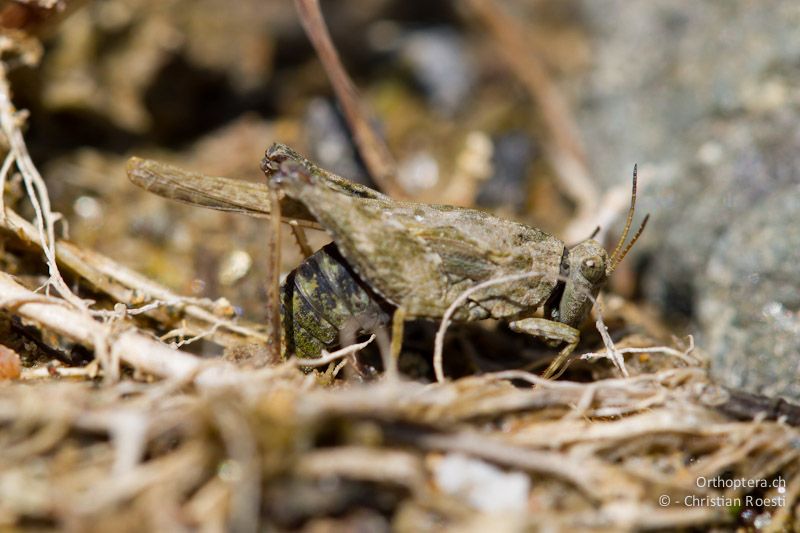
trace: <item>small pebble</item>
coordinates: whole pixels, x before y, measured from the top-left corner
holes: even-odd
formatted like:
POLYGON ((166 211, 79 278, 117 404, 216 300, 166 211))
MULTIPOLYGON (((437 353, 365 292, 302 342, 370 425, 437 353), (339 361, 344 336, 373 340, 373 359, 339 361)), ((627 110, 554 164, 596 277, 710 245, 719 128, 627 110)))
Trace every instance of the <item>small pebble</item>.
POLYGON ((218 275, 218 280, 222 285, 231 286, 244 277, 249 271, 252 266, 253 262, 252 258, 248 252, 238 249, 227 254, 223 259, 218 275))
POLYGON ((483 512, 522 511, 527 509, 531 483, 529 476, 521 472, 505 471, 485 461, 457 453, 445 455, 435 466, 434 471, 435 481, 440 490, 454 496, 462 497, 473 507, 483 512))
POLYGON ((435 186, 439 180, 439 167, 437 162, 432 155, 426 152, 417 152, 402 161, 399 166, 398 171, 398 180, 403 188, 412 196, 435 186))
POLYGON ((0 380, 7 380, 18 379, 21 374, 21 361, 19 355, 13 350, 0 344, 0 380))
POLYGON ((101 218, 103 214, 103 210, 100 203, 96 198, 89 196, 81 196, 75 200, 73 207, 76 214, 80 217, 87 220, 97 220, 101 218))

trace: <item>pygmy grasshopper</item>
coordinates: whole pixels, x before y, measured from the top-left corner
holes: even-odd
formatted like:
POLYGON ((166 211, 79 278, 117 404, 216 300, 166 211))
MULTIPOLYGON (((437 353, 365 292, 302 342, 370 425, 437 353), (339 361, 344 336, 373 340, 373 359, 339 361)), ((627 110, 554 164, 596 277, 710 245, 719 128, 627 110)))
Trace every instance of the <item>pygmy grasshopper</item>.
POLYGON ((621 240, 610 255, 600 243, 591 238, 569 247, 552 235, 531 226, 503 219, 479 210, 451 206, 395 201, 372 189, 341 178, 314 165, 285 145, 275 144, 268 149, 261 165, 269 184, 261 185, 191 173, 157 162, 133 158, 127 163, 130 181, 156 194, 197 205, 263 217, 270 216, 270 199, 276 190, 281 196, 279 207, 284 221, 293 221, 293 230, 308 227, 325 229, 334 241, 311 255, 285 279, 281 289, 283 350, 301 357, 315 357, 339 342, 339 333, 347 327, 366 331, 387 325, 393 315, 392 355, 399 355, 403 321, 416 318, 441 319, 450 307, 464 292, 481 285, 451 315, 456 321, 472 321, 490 318, 509 320, 511 329, 541 338, 552 347, 564 346, 543 376, 552 377, 577 346, 580 336, 578 328, 588 314, 601 287, 641 234, 647 222, 647 216, 627 246, 623 246, 632 224, 636 195, 636 171, 634 167, 631 203, 621 240), (523 279, 518 275, 527 272, 535 274, 523 279), (532 316, 543 307, 543 317, 532 316))

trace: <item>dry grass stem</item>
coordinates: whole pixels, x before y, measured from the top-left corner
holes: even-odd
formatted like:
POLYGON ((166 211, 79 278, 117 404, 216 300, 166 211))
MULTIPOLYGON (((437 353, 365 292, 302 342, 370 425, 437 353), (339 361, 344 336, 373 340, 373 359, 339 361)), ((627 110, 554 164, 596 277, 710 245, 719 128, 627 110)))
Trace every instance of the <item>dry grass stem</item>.
MULTIPOLYGON (((323 506, 325 480, 337 479, 338 495, 345 495, 368 482, 372 496, 402 493, 405 504, 436 508, 452 528, 479 517, 463 500, 444 494, 426 466, 432 458, 462 453, 533 478, 532 496, 545 507, 521 519, 531 526, 544 520, 571 530, 603 525, 604 529, 730 525, 730 515, 714 507, 660 508, 658 497, 664 494, 679 502, 685 495, 714 496, 722 492, 698 485, 695 479, 728 475, 770 479, 778 473, 787 475, 800 469, 800 456, 789 443, 800 436, 795 428, 771 421, 731 421, 701 401, 708 383, 704 369, 689 366, 651 374, 588 383, 544 382, 517 370, 427 386, 411 382, 386 382, 330 388, 314 384, 299 386, 300 372, 258 382, 257 388, 202 388, 187 394, 184 383, 172 379, 160 385, 134 388, 120 384, 95 393, 80 383, 43 383, 40 389, 0 388, 0 424, 40 429, 17 434, 12 441, 0 437, 0 510, 6 517, 22 511, 22 502, 9 493, 14 474, 33 460, 53 462, 70 446, 69 435, 77 431, 91 436, 93 446, 80 450, 77 466, 46 485, 28 485, 27 514, 43 518, 56 516, 47 501, 58 495, 72 519, 107 516, 126 501, 135 501, 156 490, 188 511, 185 516, 228 523, 286 525, 305 516, 296 505, 300 500, 323 506), (504 380, 525 378, 537 383, 536 388, 517 389, 504 380), (568 506, 548 504, 544 494, 557 494, 568 506), (320 432, 325 435, 325 447, 308 446, 320 432), (160 449, 158 442, 167 435, 178 445, 160 449), (270 510, 274 504, 293 510, 289 515, 270 510), (580 418, 567 416, 580 409, 580 418)), ((785 509, 792 507, 800 491, 795 477, 788 479, 785 509)), ((792 514, 780 510, 772 517, 786 525, 792 514)), ((745 494, 739 489, 725 492, 728 496, 745 494)))
POLYGON ((280 277, 281 261, 281 218, 280 191, 270 186, 270 207, 272 215, 270 226, 267 232, 267 273, 265 302, 267 307, 266 311, 268 330, 268 348, 275 360, 280 358, 282 350, 281 344, 282 332, 280 311, 282 307, 281 302, 280 277))
MULTIPOLYGON (((55 300, 43 301, 34 293, 18 284, 7 274, 0 272, 0 294, 4 295, 4 301, 12 302, 14 312, 25 318, 77 341, 96 348, 98 344, 109 342, 113 338, 113 354, 134 367, 160 377, 179 378, 193 372, 201 362, 197 358, 174 350, 133 329, 116 332, 108 325, 94 319, 84 312, 66 307, 55 300)), ((220 362, 212 368, 209 368, 196 377, 197 384, 214 385, 222 385, 235 383, 238 372, 231 366, 220 362)))
MULTIPOLYGON (((688 336, 689 344, 686 350, 682 351, 665 346, 660 346, 637 348, 614 348, 617 355, 649 353, 658 353, 671 356, 677 358, 687 365, 694 366, 698 365, 701 361, 691 353, 694 351, 694 338, 690 335, 688 336)), ((601 358, 610 357, 609 352, 589 352, 580 356, 581 360, 591 360, 601 358)))
POLYGON ((628 377, 629 375, 622 356, 617 350, 608 332, 608 329, 602 320, 602 316, 599 307, 595 301, 596 327, 601 336, 606 349, 607 356, 624 377, 628 377))
MULTIPOLYGON (((160 321, 169 323, 175 319, 164 312, 161 303, 182 311, 186 318, 184 326, 188 335, 199 335, 218 325, 208 338, 221 345, 236 345, 245 342, 266 344, 267 336, 255 328, 239 320, 234 321, 216 313, 216 303, 209 300, 183 297, 152 280, 96 252, 81 248, 67 241, 57 240, 55 247, 57 261, 98 289, 106 293, 115 300, 133 308, 125 311, 130 314, 142 312, 160 321), (143 306, 139 312, 135 306, 143 306)), ((0 221, 0 227, 5 228, 13 236, 35 244, 39 243, 35 228, 15 212, 6 208, 5 219, 0 221)), ((110 313, 106 311, 93 311, 94 316, 109 317, 110 313)))
POLYGON ((305 32, 315 49, 329 79, 346 118, 355 142, 373 180, 387 194, 399 200, 407 196, 401 187, 395 182, 396 164, 387 145, 375 128, 375 121, 342 64, 325 23, 318 0, 295 0, 295 5, 305 32))

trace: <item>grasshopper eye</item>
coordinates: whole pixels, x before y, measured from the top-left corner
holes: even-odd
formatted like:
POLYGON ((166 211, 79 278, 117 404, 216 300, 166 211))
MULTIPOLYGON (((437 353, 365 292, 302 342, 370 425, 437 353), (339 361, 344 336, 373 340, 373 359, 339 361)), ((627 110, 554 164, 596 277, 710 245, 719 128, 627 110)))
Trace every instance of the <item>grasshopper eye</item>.
POLYGON ((605 274, 605 263, 602 257, 598 256, 593 256, 582 261, 581 266, 581 273, 589 282, 598 282, 605 274))

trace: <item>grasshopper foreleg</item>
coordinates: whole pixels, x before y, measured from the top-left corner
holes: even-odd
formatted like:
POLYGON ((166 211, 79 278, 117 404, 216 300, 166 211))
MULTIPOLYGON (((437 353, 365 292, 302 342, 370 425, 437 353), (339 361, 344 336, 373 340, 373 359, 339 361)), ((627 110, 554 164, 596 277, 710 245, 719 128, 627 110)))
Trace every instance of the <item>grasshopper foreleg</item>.
POLYGON ((580 333, 578 329, 563 323, 549 320, 542 318, 528 318, 512 322, 508 325, 513 331, 527 334, 558 343, 566 343, 566 345, 559 353, 557 357, 553 360, 544 373, 543 377, 548 379, 554 376, 567 361, 577 345, 580 339, 580 333))

